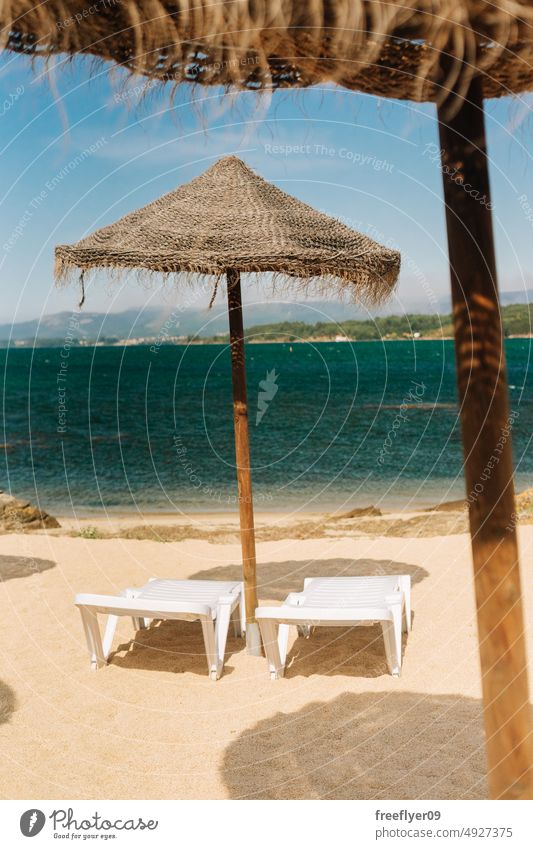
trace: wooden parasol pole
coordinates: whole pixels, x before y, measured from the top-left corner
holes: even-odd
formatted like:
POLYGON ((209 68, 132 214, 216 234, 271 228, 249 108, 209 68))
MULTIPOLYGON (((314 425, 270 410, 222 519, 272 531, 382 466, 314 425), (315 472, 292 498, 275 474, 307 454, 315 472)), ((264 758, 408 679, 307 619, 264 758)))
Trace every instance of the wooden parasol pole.
POLYGON ((258 655, 262 653, 259 628, 255 618, 257 603, 256 560, 254 520, 249 442, 245 353, 240 275, 236 269, 228 269, 227 274, 228 305, 232 370, 235 447, 240 519, 240 524, 246 616, 246 636, 248 654, 258 655))
POLYGON ((492 226, 482 91, 479 76, 473 80, 457 115, 448 119, 446 104, 440 106, 438 114, 451 279, 456 358, 464 455, 464 462, 473 559, 490 794, 492 798, 533 799, 532 745, 523 615, 515 518, 511 440, 511 426, 519 411, 509 411, 503 337, 497 286, 495 256, 492 226))

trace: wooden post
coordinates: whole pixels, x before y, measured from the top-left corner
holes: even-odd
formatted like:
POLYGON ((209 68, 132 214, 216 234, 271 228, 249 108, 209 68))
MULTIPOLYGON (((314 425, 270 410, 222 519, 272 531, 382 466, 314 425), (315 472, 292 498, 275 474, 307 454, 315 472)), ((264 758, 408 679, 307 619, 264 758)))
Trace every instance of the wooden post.
POLYGON ((448 120, 446 103, 439 107, 439 127, 451 279, 456 360, 473 562, 490 794, 492 798, 533 799, 532 746, 523 616, 515 518, 511 440, 511 427, 520 410, 509 411, 503 337, 497 286, 481 83, 479 77, 474 79, 458 113, 448 120))
POLYGON ((235 448, 240 518, 240 530, 242 553, 246 616, 246 638, 248 654, 261 655, 261 644, 259 628, 255 619, 255 610, 257 606, 256 561, 254 520, 249 443, 245 353, 240 276, 236 269, 228 269, 227 274, 228 303, 232 372, 235 448))

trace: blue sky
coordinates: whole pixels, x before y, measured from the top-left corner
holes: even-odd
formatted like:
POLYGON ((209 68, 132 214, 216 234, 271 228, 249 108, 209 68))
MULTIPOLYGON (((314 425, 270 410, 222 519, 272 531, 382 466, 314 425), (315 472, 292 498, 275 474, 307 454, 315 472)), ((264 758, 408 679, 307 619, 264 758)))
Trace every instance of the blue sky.
MULTIPOLYGON (((111 79, 101 66, 89 80, 90 61, 82 59, 65 68, 60 64, 52 73, 33 75, 25 58, 9 56, 0 67, 3 94, 0 99, 2 182, 0 193, 0 262, 3 282, 0 321, 12 322, 76 307, 78 293, 75 288, 56 290, 53 284, 53 245, 71 242, 199 174, 220 156, 234 152, 279 187, 383 242, 397 246, 402 251, 402 272, 398 291, 388 310, 398 313, 415 305, 428 311, 448 293, 446 242, 434 107, 378 99, 333 88, 278 93, 261 99, 252 93, 222 97, 218 90, 181 88, 170 106, 167 90, 148 86, 142 79, 127 80, 117 71, 111 79)), ((491 102, 486 110, 500 286, 504 291, 533 288, 533 220, 528 220, 527 203, 533 208, 531 97, 491 102)), ((180 296, 157 285, 146 291, 132 280, 120 285, 103 280, 92 286, 86 305, 89 310, 116 311, 147 303, 177 303, 180 296)), ((258 293, 251 285, 247 297, 258 293)))

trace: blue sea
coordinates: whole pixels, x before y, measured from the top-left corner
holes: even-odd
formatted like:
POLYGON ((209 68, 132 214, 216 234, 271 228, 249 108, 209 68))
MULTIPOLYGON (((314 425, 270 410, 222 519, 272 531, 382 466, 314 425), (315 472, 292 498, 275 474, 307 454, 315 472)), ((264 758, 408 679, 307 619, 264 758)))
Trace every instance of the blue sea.
MULTIPOLYGON (((2 488, 38 503, 44 509, 58 515, 99 511, 234 511, 236 500, 230 357, 228 347, 221 345, 11 349, 0 351, 3 379, 2 488)), ((328 510, 370 505, 406 509, 463 496, 462 457, 452 341, 415 341, 396 342, 252 344, 247 346, 249 416, 254 497, 257 510, 328 510)), ((530 340, 514 339, 506 343, 512 409, 518 413, 514 426, 514 454, 518 490, 533 484, 533 453, 528 449, 533 431, 533 401, 530 340)))

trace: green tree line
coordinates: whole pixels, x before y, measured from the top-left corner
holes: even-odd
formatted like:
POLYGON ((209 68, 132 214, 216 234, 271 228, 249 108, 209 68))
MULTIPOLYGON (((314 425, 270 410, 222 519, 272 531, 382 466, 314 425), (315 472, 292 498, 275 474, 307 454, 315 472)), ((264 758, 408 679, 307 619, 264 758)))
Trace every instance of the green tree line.
MULTIPOLYGON (((362 341, 378 340, 383 338, 394 339, 411 338, 416 334, 425 337, 435 338, 452 336, 453 332, 451 315, 406 314, 402 316, 393 315, 367 320, 351 320, 339 323, 331 322, 319 322, 311 324, 300 321, 292 322, 287 321, 253 326, 245 329, 247 340, 262 341, 279 341, 296 342, 301 340, 324 339, 334 340, 337 336, 344 336, 351 340, 362 341)), ((533 320, 533 305, 519 304, 502 307, 502 316, 505 336, 528 336, 532 334, 533 320)), ((228 336, 217 336, 215 341, 222 342, 227 341, 228 336)))

